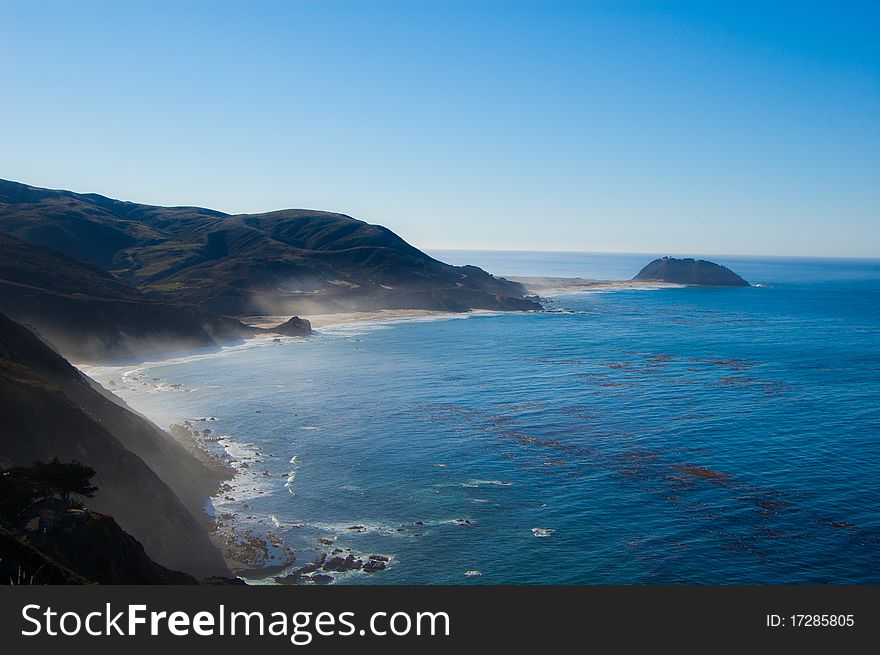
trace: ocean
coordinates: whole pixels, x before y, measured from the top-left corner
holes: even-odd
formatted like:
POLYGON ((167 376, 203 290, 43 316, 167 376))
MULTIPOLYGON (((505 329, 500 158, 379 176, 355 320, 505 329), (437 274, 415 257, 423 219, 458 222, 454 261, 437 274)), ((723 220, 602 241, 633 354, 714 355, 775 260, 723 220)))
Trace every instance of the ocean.
MULTIPOLYGON (((545 313, 499 313, 353 324, 321 329, 311 338, 264 339, 210 353, 139 365, 92 368, 88 372, 162 427, 189 421, 213 448, 241 471, 231 487, 212 501, 212 510, 242 531, 278 539, 296 551, 297 566, 335 548, 389 557, 386 571, 333 574, 335 584, 451 583, 455 584, 880 583, 880 261, 819 259, 716 257, 758 287, 747 288, 677 288, 580 292, 556 296, 545 313)), ((630 279, 652 256, 573 253, 443 252, 431 253, 451 263, 472 263, 500 275, 630 279)))

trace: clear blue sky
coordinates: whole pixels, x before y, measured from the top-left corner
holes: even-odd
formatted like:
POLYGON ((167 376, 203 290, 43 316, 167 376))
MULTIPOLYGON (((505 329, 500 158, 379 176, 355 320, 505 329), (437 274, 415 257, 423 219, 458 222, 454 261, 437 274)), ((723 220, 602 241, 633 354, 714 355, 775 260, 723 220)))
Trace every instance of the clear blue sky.
POLYGON ((395 2, 56 2, 0 0, 0 176, 39 186, 87 191, 148 203, 202 205, 230 212, 256 212, 288 207, 327 208, 386 225, 420 247, 853 256, 880 256, 880 2, 831 2, 395 2))

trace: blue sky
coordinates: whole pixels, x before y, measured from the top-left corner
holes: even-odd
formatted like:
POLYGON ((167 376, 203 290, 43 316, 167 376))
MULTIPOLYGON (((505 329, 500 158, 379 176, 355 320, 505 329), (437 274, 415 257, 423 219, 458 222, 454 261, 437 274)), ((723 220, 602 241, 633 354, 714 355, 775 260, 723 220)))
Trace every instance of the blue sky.
POLYGON ((388 226, 419 247, 851 256, 880 256, 880 5, 869 2, 426 2, 53 2, 0 0, 0 178, 157 204, 194 204, 239 213, 302 206, 337 211, 388 226))

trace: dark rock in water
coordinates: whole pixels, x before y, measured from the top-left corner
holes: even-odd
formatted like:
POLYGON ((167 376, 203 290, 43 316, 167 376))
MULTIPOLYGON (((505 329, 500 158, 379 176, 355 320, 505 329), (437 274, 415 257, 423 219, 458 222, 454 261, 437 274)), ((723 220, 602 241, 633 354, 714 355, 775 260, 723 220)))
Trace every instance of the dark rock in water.
POLYGON ((277 584, 286 585, 293 585, 298 583, 302 580, 302 575, 297 571, 295 571, 290 574, 285 576, 276 576, 274 579, 277 584))
POLYGON ((375 560, 384 562, 388 562, 389 561, 389 557, 381 555, 370 555, 369 558, 371 560, 375 560))
POLYGON ((323 569, 327 571, 331 571, 342 572, 350 570, 361 569, 363 566, 363 561, 354 557, 353 555, 349 555, 344 558, 336 556, 330 559, 324 564, 323 569))
MULTIPOLYGON (((327 553, 322 553, 319 557, 297 569, 292 570, 291 573, 285 576, 276 576, 275 580, 278 584, 289 585, 296 584, 303 580, 315 580, 312 574, 322 568, 327 562, 327 553)), ((337 569, 328 569, 332 571, 337 569)))
POLYGON ((312 573, 322 567, 326 561, 327 557, 326 553, 322 553, 321 555, 312 562, 305 565, 299 569, 294 573, 301 575, 308 573, 312 573))
POLYGON ((705 286, 751 286, 743 278, 724 266, 704 260, 695 260, 691 258, 681 259, 665 257, 655 260, 644 267, 632 280, 637 281, 658 281, 679 284, 705 286))
POLYGON ((324 574, 315 574, 306 578, 316 584, 330 584, 333 580, 332 576, 324 574))
POLYGON ((387 567, 385 561, 370 558, 362 568, 362 571, 366 573, 371 573, 383 570, 387 567))
POLYGON ((294 316, 287 321, 271 329, 272 332, 288 336, 307 336, 312 333, 311 325, 309 321, 296 316, 294 316))

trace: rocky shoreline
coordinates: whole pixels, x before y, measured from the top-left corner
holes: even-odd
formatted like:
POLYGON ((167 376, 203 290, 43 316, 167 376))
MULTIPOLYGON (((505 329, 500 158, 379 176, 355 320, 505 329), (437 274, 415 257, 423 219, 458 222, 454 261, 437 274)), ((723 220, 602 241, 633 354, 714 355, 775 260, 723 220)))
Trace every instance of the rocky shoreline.
MULTIPOLYGON (((261 519, 251 526, 245 525, 240 518, 255 519, 253 515, 245 517, 233 511, 220 511, 211 516, 210 538, 222 555, 232 574, 245 582, 256 583, 272 582, 283 585, 306 584, 330 584, 341 574, 353 572, 372 574, 385 570, 393 560, 393 556, 385 554, 364 554, 355 552, 352 548, 339 546, 334 538, 326 536, 317 538, 306 563, 299 566, 297 554, 306 549, 296 550, 285 542, 275 530, 258 530, 261 519)), ((213 429, 205 426, 213 422, 215 417, 201 417, 170 426, 168 431, 178 439, 186 437, 207 458, 230 473, 230 479, 220 484, 215 495, 205 500, 212 505, 239 502, 245 510, 251 507, 234 494, 245 489, 237 487, 236 482, 247 484, 243 476, 269 477, 269 472, 255 473, 253 464, 259 465, 263 456, 259 451, 234 457, 228 453, 225 446, 235 441, 230 436, 214 434, 213 429)), ((353 532, 365 531, 365 526, 353 525, 346 529, 353 532)))

